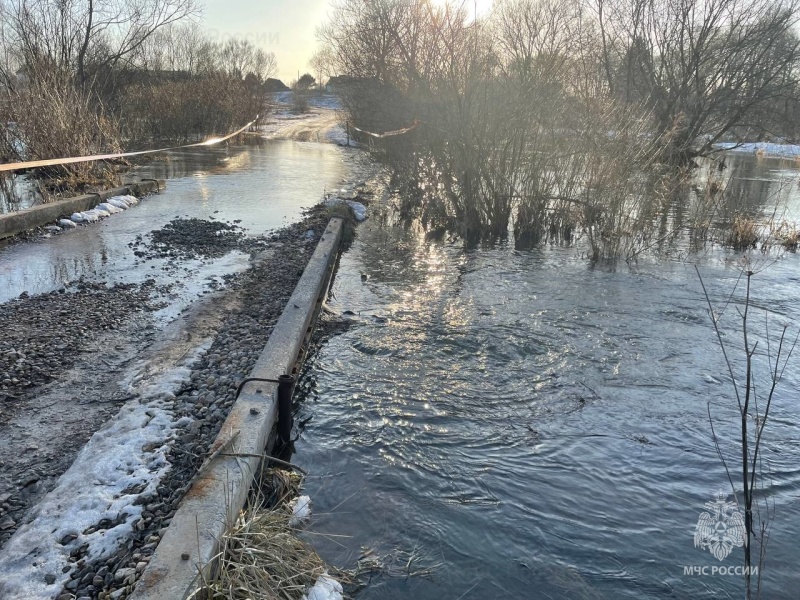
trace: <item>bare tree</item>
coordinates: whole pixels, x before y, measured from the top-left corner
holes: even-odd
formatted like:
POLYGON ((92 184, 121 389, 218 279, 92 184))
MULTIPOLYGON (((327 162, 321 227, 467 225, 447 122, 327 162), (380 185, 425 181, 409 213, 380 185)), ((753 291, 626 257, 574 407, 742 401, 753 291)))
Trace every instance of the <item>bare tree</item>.
POLYGON ((32 74, 39 69, 53 69, 74 74, 78 86, 83 89, 95 85, 92 80, 127 60, 160 29, 196 13, 197 9, 193 0, 4 0, 5 13, 12 36, 9 42, 18 52, 20 64, 32 74))
POLYGON ((732 491, 738 502, 739 494, 735 478, 740 480, 746 539, 744 543, 744 577, 746 598, 760 597, 763 590, 761 574, 764 561, 770 523, 769 499, 763 495, 763 470, 764 432, 769 419, 776 392, 796 346, 799 337, 787 338, 788 324, 780 324, 777 341, 770 330, 769 310, 764 313, 764 336, 757 341, 751 327, 751 280, 757 274, 747 265, 742 273, 745 280, 745 293, 742 305, 735 308, 741 322, 743 369, 737 377, 735 359, 731 352, 730 344, 726 344, 720 322, 737 288, 732 291, 727 303, 721 308, 714 307, 699 271, 696 267, 719 346, 723 355, 739 414, 738 456, 734 461, 739 466, 730 468, 715 430, 710 401, 708 405, 708 414, 714 445, 731 484, 732 491), (756 358, 766 359, 767 375, 760 374, 756 366, 756 358), (758 567, 758 577, 754 590, 752 578, 754 566, 758 567), (755 542, 757 545, 757 556, 753 556, 755 542), (759 508, 759 497, 764 507, 759 508))
POLYGON ((751 119, 760 107, 796 88, 795 68, 800 58, 800 41, 795 32, 800 4, 795 0, 587 0, 592 20, 596 22, 601 42, 606 88, 609 94, 644 101, 651 107, 657 124, 657 143, 663 146, 666 158, 674 162, 686 162, 694 156, 708 154, 721 138, 736 133, 760 134, 764 129, 751 119))
POLYGON ((249 40, 233 38, 218 46, 218 51, 220 67, 233 77, 243 79, 249 74, 253 74, 259 83, 263 83, 266 79, 275 75, 277 71, 277 62, 273 53, 268 53, 262 49, 257 47, 249 40))

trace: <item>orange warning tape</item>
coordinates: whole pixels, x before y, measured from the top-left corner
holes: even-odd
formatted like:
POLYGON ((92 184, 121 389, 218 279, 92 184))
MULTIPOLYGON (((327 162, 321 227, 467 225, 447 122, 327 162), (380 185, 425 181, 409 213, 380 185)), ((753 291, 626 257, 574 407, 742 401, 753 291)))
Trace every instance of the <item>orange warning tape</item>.
POLYGON ((251 126, 258 119, 258 115, 256 118, 236 131, 220 138, 212 138, 202 142, 178 146, 149 150, 130 152, 115 153, 76 157, 40 160, 15 163, 8 163, 0 164, 0 172, 13 171, 40 167, 110 159, 141 155, 193 147, 211 146, 227 140, 241 133, 251 126))

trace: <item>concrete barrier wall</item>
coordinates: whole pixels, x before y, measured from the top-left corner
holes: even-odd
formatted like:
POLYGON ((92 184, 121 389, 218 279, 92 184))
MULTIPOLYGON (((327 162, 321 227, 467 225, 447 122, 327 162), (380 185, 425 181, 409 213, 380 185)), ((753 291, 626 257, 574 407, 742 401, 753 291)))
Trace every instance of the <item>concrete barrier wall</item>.
MULTIPOLYGON (((249 383, 241 391, 209 452, 224 448, 198 475, 180 505, 130 598, 134 600, 181 600, 190 597, 198 585, 200 576, 207 578, 211 575, 220 546, 219 541, 236 519, 247 498, 254 476, 258 471, 263 453, 277 418, 277 385, 273 383, 249 383), (240 456, 222 456, 233 453, 240 456)), ((334 218, 330 222, 250 375, 254 378, 277 379, 282 374, 292 374, 299 359, 306 339, 318 314, 321 299, 327 291, 341 239, 342 219, 334 218)))
POLYGON ((164 187, 165 181, 149 180, 95 193, 68 198, 22 210, 10 213, 0 214, 0 239, 11 236, 54 222, 62 217, 68 217, 73 213, 88 210, 100 203, 114 196, 130 194, 139 197, 158 191, 164 187))

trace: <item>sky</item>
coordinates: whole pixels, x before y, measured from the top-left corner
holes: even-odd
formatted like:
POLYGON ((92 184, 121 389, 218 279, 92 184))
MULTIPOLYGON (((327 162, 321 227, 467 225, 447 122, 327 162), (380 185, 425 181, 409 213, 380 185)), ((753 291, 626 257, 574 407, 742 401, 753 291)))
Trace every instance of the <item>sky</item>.
MULTIPOLYGON (((299 74, 312 71, 309 62, 317 47, 316 28, 325 21, 330 10, 331 0, 199 0, 204 6, 202 24, 211 37, 221 40, 231 36, 246 37, 264 49, 275 54, 278 65, 278 77, 287 84, 298 78, 299 74)), ((494 0, 463 0, 471 10, 477 9, 478 14, 488 12, 494 0)), ((446 0, 434 0, 434 2, 443 2, 446 0)))
POLYGON ((315 34, 316 28, 325 21, 329 8, 329 0, 200 0, 204 6, 202 25, 210 37, 223 40, 228 36, 246 37, 264 49, 276 55, 278 66, 278 77, 288 84, 300 74, 310 71, 309 61, 317 46, 315 34))

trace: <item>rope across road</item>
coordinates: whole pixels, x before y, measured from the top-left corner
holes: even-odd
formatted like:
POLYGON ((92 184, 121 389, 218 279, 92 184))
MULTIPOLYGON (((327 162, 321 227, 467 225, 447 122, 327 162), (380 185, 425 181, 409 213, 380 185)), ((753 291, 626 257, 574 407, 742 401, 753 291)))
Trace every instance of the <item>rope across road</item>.
POLYGON ((210 146, 218 144, 238 135, 247 129, 257 121, 257 117, 239 129, 223 137, 215 137, 201 142, 177 146, 130 152, 124 152, 65 158, 46 159, 14 163, 8 163, 0 164, 0 172, 6 172, 22 170, 40 167, 60 165, 128 157, 155 153, 186 148, 210 146))
MULTIPOLYGON (((0 163, 0 172, 9 172, 49 166, 53 166, 137 156, 187 148, 212 146, 218 144, 238 135, 245 131, 257 121, 258 116, 253 120, 237 130, 222 137, 216 137, 200 142, 176 146, 138 151, 101 154, 76 157, 46 159, 13 163, 0 163)), ((415 129, 420 123, 415 120, 410 126, 402 129, 380 133, 376 133, 364 130, 353 125, 349 126, 354 130, 366 135, 376 138, 386 138, 405 134, 415 129)))
POLYGON ((354 125, 349 125, 352 129, 361 133, 378 139, 396 136, 405 134, 415 129, 421 122, 414 120, 410 126, 402 129, 380 133, 375 133, 359 128, 354 125))

